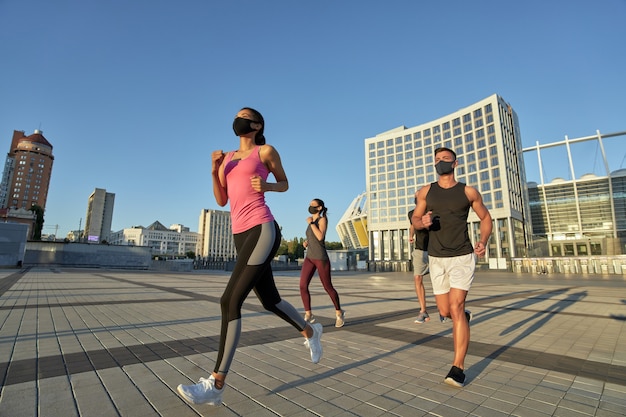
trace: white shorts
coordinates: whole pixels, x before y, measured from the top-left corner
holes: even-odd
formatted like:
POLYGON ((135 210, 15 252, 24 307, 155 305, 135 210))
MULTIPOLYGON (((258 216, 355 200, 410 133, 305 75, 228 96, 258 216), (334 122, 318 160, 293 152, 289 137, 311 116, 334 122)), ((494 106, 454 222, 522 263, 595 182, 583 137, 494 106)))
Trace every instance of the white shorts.
POLYGON ((412 259, 413 271, 414 275, 424 275, 428 272, 429 264, 428 252, 418 249, 414 249, 412 255, 412 259))
POLYGON ((449 293, 450 288, 454 288, 469 291, 474 277, 476 261, 476 257, 474 253, 453 257, 437 257, 429 256, 430 277, 432 282, 433 294, 437 295, 449 293))

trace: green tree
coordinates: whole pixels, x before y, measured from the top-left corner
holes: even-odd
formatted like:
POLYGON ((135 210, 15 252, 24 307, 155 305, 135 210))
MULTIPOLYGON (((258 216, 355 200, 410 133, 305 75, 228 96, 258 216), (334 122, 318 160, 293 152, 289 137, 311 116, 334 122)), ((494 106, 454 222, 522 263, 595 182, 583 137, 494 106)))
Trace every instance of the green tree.
POLYGON ((278 255, 288 255, 289 250, 288 249, 288 245, 284 238, 282 240, 281 238, 281 243, 278 249, 277 254, 278 255))
POLYGON ((326 242, 326 246, 327 250, 339 250, 343 249, 343 246, 341 242, 326 242))
POLYGON ((33 204, 29 210, 35 213, 36 216, 34 229, 32 235, 32 239, 40 241, 43 227, 44 223, 44 211, 42 207, 38 205, 33 204))
POLYGON ((187 251, 186 253, 186 257, 190 259, 194 259, 195 257, 195 252, 193 251, 187 251))
POLYGON ((298 240, 297 238, 293 238, 291 241, 287 242, 288 252, 290 260, 295 260, 295 255, 297 248, 298 240))
MULTIPOLYGON (((295 261, 304 258, 305 251, 304 244, 305 238, 299 237, 301 238, 295 237, 293 239, 288 241, 283 238, 276 255, 286 255, 290 261, 295 261)), ((326 248, 329 250, 336 250, 343 249, 343 246, 341 242, 326 242, 326 248)))
POLYGON ((290 260, 295 261, 300 258, 304 258, 304 244, 303 246, 304 239, 302 238, 294 237, 293 240, 288 243, 288 248, 289 252, 290 260))

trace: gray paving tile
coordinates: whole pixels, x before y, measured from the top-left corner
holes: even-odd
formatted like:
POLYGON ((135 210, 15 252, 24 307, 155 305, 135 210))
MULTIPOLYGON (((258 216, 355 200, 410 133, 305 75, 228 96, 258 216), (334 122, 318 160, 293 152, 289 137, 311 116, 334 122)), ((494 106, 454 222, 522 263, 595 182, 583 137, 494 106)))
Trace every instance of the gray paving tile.
MULTIPOLYGON (((111 270, 54 270, 38 268, 16 275, 0 273, 0 280, 12 278, 0 296, 0 415, 15 417, 30 416, 43 406, 51 417, 109 415, 136 416, 345 416, 366 415, 417 416, 421 415, 470 416, 621 415, 626 407, 626 321, 614 318, 621 311, 626 280, 584 277, 533 276, 498 272, 478 273, 467 302, 473 313, 472 340, 466 361, 467 386, 458 390, 441 383, 453 357, 451 327, 434 320, 419 326, 413 323, 417 307, 410 273, 336 273, 334 281, 349 316, 345 328, 334 329, 334 310, 321 286, 311 285, 317 319, 324 324, 324 357, 318 366, 311 363, 298 331, 265 311, 253 296, 244 303, 242 337, 227 383, 223 406, 188 405, 175 393, 175 386, 209 375, 215 359, 220 327, 219 298, 229 274, 217 271, 178 274, 111 270)), ((276 280, 284 298, 300 308, 297 272, 276 272, 276 280)), ((434 306, 430 283, 426 282, 427 303, 434 306)))

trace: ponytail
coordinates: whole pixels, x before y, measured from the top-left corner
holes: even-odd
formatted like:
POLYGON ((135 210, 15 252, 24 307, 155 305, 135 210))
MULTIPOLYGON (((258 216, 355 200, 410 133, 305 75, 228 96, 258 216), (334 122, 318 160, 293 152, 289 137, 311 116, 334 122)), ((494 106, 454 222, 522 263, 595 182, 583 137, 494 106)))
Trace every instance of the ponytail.
POLYGON ((255 144, 258 145, 262 145, 266 144, 266 140, 263 134, 259 132, 258 131, 255 137, 255 144))
POLYGON ((323 201, 323 200, 317 198, 313 199, 313 200, 317 202, 317 204, 323 207, 321 211, 320 212, 320 216, 322 217, 326 217, 327 210, 328 210, 323 201))

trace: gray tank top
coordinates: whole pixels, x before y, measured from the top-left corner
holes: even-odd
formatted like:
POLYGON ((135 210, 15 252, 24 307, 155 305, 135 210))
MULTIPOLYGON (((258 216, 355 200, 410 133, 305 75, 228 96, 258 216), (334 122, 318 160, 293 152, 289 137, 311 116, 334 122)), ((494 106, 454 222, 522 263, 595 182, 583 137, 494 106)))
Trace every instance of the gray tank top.
MULTIPOLYGON (((329 260, 325 245, 325 241, 319 241, 315 235, 310 224, 306 230, 306 235, 308 243, 306 257, 311 259, 320 260, 329 260)), ((316 223, 319 222, 319 218, 316 223)))

